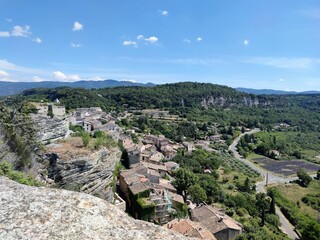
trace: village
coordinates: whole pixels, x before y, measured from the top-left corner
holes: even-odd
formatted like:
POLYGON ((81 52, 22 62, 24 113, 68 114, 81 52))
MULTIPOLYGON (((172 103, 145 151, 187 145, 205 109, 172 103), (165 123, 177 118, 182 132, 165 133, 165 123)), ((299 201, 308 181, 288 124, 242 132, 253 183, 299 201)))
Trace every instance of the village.
MULTIPOLYGON (((68 114, 57 98, 54 103, 33 103, 38 110, 37 119, 46 119, 46 123, 55 120, 56 124, 50 126, 51 132, 55 132, 54 128, 59 128, 59 121, 65 125, 81 128, 92 137, 97 132, 102 132, 113 139, 118 145, 122 151, 121 161, 125 169, 121 170, 115 182, 113 204, 118 208, 135 218, 155 223, 184 235, 201 239, 234 240, 238 234, 242 233, 242 225, 227 215, 219 207, 193 203, 189 196, 177 191, 172 183, 174 180, 173 173, 181 166, 172 160, 180 150, 190 155, 195 149, 200 148, 210 151, 215 151, 209 147, 210 141, 221 142, 221 135, 210 136, 207 140, 193 141, 178 143, 171 140, 162 135, 157 136, 149 133, 144 133, 137 128, 125 129, 117 124, 121 119, 130 117, 129 113, 124 113, 119 117, 114 117, 112 113, 105 113, 100 107, 78 108, 68 114), (133 135, 138 136, 133 139, 133 135)), ((44 142, 54 142, 59 139, 75 135, 71 129, 62 131, 60 135, 48 134, 48 124, 42 123, 44 130, 40 138, 44 142)), ((144 110, 143 114, 150 114, 155 118, 165 118, 171 121, 174 117, 163 111, 151 110, 144 110)), ((210 169, 203 169, 204 174, 211 174, 210 169)))

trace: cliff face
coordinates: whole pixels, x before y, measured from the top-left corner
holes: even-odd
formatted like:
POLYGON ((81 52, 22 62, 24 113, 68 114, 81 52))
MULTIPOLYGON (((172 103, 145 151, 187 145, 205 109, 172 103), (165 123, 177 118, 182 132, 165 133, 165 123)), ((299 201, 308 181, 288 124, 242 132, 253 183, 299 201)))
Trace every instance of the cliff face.
POLYGON ((103 148, 101 150, 81 155, 68 155, 60 153, 54 149, 48 150, 53 153, 49 157, 50 163, 48 169, 48 176, 55 181, 56 184, 63 188, 79 191, 94 195, 97 195, 102 198, 111 202, 113 199, 113 193, 110 184, 112 181, 112 176, 116 163, 120 161, 121 153, 118 148, 107 149, 103 148))
POLYGON ((65 117, 55 117, 51 118, 51 117, 40 114, 32 114, 31 117, 37 127, 37 136, 40 141, 44 143, 48 141, 64 138, 68 136, 69 130, 69 120, 67 116, 65 117))
POLYGON ((208 96, 210 97, 203 97, 201 100, 201 106, 207 109, 211 107, 211 106, 215 107, 215 106, 219 107, 223 107, 242 106, 251 107, 266 106, 271 105, 271 102, 263 99, 263 100, 256 98, 258 97, 245 96, 241 99, 242 98, 234 98, 221 96, 219 97, 208 96))
POLYGON ((0 177, 0 239, 34 239, 106 239, 110 240, 125 239, 187 239, 181 235, 169 231, 162 227, 145 222, 132 219, 123 212, 107 202, 103 200, 87 194, 55 189, 33 187, 22 185, 2 177, 0 177))
POLYGON ((36 135, 37 130, 33 122, 29 116, 9 108, 2 103, 0 103, 0 162, 5 161, 12 163, 15 168, 25 172, 30 173, 35 176, 36 176, 39 169, 43 168, 42 164, 44 160, 41 156, 42 154, 36 135))

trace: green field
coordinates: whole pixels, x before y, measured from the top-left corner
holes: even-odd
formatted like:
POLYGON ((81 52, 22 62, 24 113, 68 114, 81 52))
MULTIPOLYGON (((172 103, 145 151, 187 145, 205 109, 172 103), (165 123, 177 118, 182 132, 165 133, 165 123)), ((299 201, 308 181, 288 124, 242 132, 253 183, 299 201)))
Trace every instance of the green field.
POLYGON ((319 212, 315 209, 309 206, 302 201, 302 198, 309 194, 315 195, 320 194, 320 181, 313 180, 307 188, 302 187, 296 184, 292 184, 280 185, 274 187, 286 198, 289 199, 293 202, 295 203, 300 202, 300 211, 311 216, 316 220, 319 216, 319 212))
POLYGON ((319 199, 320 193, 320 180, 313 180, 306 189, 296 184, 282 185, 270 187, 269 186, 268 191, 274 196, 276 204, 279 206, 282 212, 286 217, 296 228, 302 236, 302 239, 315 240, 319 240, 320 234, 320 224, 318 220, 319 216, 320 203, 319 199), (310 201, 304 201, 307 197, 310 201), (304 204, 307 202, 309 204, 304 204))
POLYGON ((261 132, 254 134, 257 142, 256 143, 257 146, 263 144, 272 149, 277 149, 280 153, 279 160, 303 159, 312 162, 316 163, 320 163, 320 158, 316 157, 320 155, 320 132, 274 132, 270 132, 261 132))

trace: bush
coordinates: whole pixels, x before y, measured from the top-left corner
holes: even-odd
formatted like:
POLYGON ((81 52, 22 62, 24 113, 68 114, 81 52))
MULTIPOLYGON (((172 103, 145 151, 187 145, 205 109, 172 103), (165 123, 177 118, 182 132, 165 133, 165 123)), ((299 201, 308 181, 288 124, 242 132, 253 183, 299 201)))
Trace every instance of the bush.
POLYGON ((266 222, 271 224, 272 225, 276 227, 279 227, 280 225, 279 217, 277 215, 271 214, 266 214, 265 218, 266 222))
POLYGON ((299 169, 297 173, 298 179, 299 177, 300 184, 301 186, 306 187, 307 187, 312 180, 312 179, 303 169, 299 169))
POLYGON ((82 137, 83 144, 85 147, 88 146, 88 145, 90 141, 90 134, 86 132, 83 132, 81 137, 82 137))
POLYGON ((237 214, 238 215, 241 217, 242 217, 248 214, 248 211, 244 208, 239 208, 239 210, 238 208, 236 212, 237 214))
POLYGON ((229 216, 232 217, 234 215, 234 211, 232 209, 228 209, 224 212, 229 216))
POLYGON ((93 137, 96 138, 104 138, 105 137, 105 133, 104 132, 99 130, 99 131, 94 132, 94 133, 93 137))
POLYGON ((42 185, 38 182, 30 175, 25 174, 25 173, 14 170, 12 164, 8 162, 4 162, 0 164, 0 175, 5 176, 12 180, 25 185, 34 186, 39 186, 42 185))

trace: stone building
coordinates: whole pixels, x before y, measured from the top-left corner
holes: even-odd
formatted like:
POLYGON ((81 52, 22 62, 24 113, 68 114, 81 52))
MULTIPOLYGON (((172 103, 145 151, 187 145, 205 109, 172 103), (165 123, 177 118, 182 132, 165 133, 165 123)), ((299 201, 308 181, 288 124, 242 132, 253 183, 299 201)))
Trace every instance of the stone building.
POLYGON ((242 225, 218 209, 207 205, 203 205, 196 208, 191 211, 191 220, 202 223, 218 240, 235 240, 237 236, 242 233, 242 225))
POLYGON ((194 222, 188 219, 175 219, 166 224, 167 228, 180 233, 181 234, 187 237, 190 237, 205 240, 217 240, 211 232, 200 223, 198 222, 194 222))

